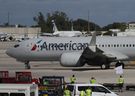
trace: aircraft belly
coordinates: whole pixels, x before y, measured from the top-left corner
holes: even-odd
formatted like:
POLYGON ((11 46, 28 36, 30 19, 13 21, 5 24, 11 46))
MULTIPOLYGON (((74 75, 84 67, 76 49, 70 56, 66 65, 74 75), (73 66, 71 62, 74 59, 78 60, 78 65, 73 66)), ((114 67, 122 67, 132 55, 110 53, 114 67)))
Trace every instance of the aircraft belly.
POLYGON ((52 52, 48 51, 49 52, 45 51, 47 52, 34 52, 30 54, 29 53, 28 59, 31 61, 58 61, 61 55, 61 54, 57 52, 56 54, 56 52, 52 52))

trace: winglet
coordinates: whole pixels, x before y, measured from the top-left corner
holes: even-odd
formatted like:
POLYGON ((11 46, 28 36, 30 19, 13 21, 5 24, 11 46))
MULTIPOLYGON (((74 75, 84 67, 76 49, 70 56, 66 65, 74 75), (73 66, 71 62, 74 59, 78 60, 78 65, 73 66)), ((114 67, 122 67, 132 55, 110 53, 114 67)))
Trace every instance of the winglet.
POLYGON ((54 21, 55 20, 52 20, 53 26, 53 30, 54 32, 58 31, 57 27, 54 21))
POLYGON ((96 52, 96 32, 97 31, 93 32, 92 37, 90 42, 89 47, 92 51, 96 52))

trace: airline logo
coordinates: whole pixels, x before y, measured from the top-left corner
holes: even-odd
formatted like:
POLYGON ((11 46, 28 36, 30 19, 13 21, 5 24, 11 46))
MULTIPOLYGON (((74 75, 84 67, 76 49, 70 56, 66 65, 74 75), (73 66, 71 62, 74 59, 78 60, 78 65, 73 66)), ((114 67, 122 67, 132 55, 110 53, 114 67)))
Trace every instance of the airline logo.
POLYGON ((33 45, 31 49, 31 51, 33 51, 37 50, 38 46, 42 41, 43 40, 40 40, 36 42, 37 43, 33 45))
POLYGON ((38 50, 36 51, 43 50, 52 50, 50 51, 58 50, 62 50, 60 51, 65 50, 84 50, 88 45, 88 43, 82 43, 74 42, 70 41, 65 43, 55 42, 48 42, 50 43, 46 42, 42 42, 42 40, 39 40, 37 43, 32 46, 31 51, 35 51, 38 50))

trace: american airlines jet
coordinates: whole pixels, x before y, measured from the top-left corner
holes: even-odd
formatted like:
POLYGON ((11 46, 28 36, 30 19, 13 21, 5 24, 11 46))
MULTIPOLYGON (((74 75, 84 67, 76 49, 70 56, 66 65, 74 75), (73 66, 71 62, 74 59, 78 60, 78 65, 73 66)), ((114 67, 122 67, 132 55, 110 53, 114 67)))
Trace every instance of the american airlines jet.
POLYGON ((74 31, 72 26, 72 30, 70 31, 59 31, 54 21, 55 20, 52 20, 53 26, 53 31, 54 31, 53 35, 56 36, 67 37, 80 36, 82 35, 82 32, 78 31, 74 31))
POLYGON ((14 58, 19 61, 24 62, 27 69, 31 68, 29 62, 32 61, 60 61, 60 63, 62 66, 69 67, 80 67, 86 64, 96 66, 101 66, 101 68, 106 68, 106 69, 110 68, 110 63, 112 62, 125 61, 130 60, 134 60, 135 58, 135 38, 133 37, 113 37, 107 36, 99 37, 98 35, 96 39, 96 35, 94 32, 94 35, 90 37, 47 37, 41 38, 31 39, 24 41, 20 42, 13 47, 8 49, 6 52, 8 55, 14 58))

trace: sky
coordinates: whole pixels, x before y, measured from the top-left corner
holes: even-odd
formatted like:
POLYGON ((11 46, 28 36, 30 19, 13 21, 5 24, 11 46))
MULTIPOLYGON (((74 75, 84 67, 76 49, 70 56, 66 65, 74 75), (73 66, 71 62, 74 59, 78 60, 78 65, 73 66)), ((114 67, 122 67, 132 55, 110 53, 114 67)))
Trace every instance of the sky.
POLYGON ((46 13, 52 13, 56 11, 61 11, 66 13, 69 18, 75 20, 79 18, 83 19, 88 20, 88 10, 89 12, 89 20, 93 22, 94 22, 100 26, 104 26, 110 24, 114 22, 134 22, 135 20, 135 0, 0 0, 0 24, 3 24, 7 22, 8 20, 8 13, 9 15, 9 23, 12 24, 20 24, 30 26, 28 25, 33 25, 36 23, 33 21, 33 17, 38 15, 39 12, 42 12, 44 15, 45 17, 46 13))

